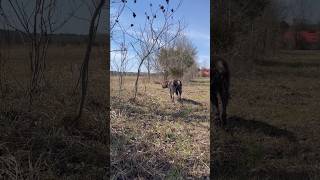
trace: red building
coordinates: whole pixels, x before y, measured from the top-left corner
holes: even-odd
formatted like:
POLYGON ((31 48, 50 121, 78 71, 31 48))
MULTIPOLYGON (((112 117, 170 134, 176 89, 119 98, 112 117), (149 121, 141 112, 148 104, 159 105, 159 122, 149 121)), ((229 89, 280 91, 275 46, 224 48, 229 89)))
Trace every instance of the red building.
POLYGON ((320 31, 300 31, 298 32, 288 31, 283 34, 284 45, 286 46, 286 47, 298 49, 318 49, 320 46, 320 31))
POLYGON ((200 70, 199 68, 199 75, 202 77, 210 77, 210 69, 205 68, 201 68, 200 70))

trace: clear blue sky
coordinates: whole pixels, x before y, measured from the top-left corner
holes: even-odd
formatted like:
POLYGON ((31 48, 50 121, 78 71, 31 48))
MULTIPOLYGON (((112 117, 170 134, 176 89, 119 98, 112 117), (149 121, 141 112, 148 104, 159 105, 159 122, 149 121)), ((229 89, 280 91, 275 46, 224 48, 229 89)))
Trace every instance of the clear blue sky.
MULTIPOLYGON (((178 19, 182 19, 185 25, 187 25, 184 31, 185 34, 191 41, 197 49, 198 52, 197 59, 199 66, 204 67, 210 67, 210 0, 200 0, 196 1, 192 0, 182 0, 182 4, 177 11, 174 18, 178 19)), ((137 14, 136 18, 132 18, 132 11, 128 10, 120 16, 119 22, 124 25, 124 27, 129 29, 132 22, 136 28, 137 26, 143 22, 144 22, 146 9, 149 9, 150 2, 152 2, 153 6, 157 6, 160 4, 164 4, 167 2, 164 0, 137 0, 137 3, 133 3, 134 0, 128 0, 128 6, 137 14)), ((137 66, 137 62, 128 65, 128 71, 136 71, 137 66)), ((170 0, 169 4, 175 6, 178 1, 176 0, 170 0)), ((112 8, 117 6, 112 5, 111 4, 111 14, 116 9, 112 8)), ((116 49, 114 43, 111 44, 111 49, 116 49)), ((133 52, 129 52, 129 56, 133 58, 133 52)), ((111 58, 113 58, 115 54, 111 53, 111 58)), ((111 70, 115 70, 113 66, 111 70)))
POLYGON ((200 66, 210 67, 210 0, 196 0, 198 1, 190 0, 184 0, 180 10, 176 13, 182 17, 183 17, 187 25, 186 33, 191 40, 198 49, 198 61, 200 66))

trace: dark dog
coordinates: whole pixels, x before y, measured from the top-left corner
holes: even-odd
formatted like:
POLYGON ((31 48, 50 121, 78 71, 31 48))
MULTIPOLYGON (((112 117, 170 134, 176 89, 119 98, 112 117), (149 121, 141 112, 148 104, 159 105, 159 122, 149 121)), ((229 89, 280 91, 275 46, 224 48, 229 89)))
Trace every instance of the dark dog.
POLYGON ((170 96, 172 100, 173 103, 174 101, 174 93, 176 93, 176 94, 179 98, 179 100, 181 100, 182 90, 182 82, 179 80, 172 80, 170 81, 165 81, 162 83, 162 87, 165 88, 169 88, 170 96))
POLYGON ((214 78, 211 81, 211 106, 212 110, 215 114, 215 123, 220 126, 225 126, 226 124, 227 108, 229 96, 229 90, 230 78, 229 69, 227 63, 221 58, 217 58, 214 63, 213 66, 212 76, 210 76, 214 78), (222 107, 221 111, 219 107, 218 97, 220 97, 221 102, 222 106, 222 107))

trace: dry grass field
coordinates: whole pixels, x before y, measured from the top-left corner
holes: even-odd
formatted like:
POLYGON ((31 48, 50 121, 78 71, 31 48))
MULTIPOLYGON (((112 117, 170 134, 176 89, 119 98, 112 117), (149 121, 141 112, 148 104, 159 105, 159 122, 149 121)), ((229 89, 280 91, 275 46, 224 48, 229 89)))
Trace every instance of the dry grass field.
MULTIPOLYGON (((109 128, 106 124, 106 84, 108 75, 97 55, 98 50, 94 49, 94 55, 90 66, 89 91, 83 116, 76 127, 68 128, 70 120, 76 110, 78 97, 72 94, 77 74, 77 69, 82 60, 84 47, 78 46, 67 46, 65 47, 51 47, 48 54, 47 84, 35 99, 33 106, 29 107, 25 90, 29 75, 26 49, 19 47, 8 49, 1 48, 1 57, 6 59, 6 78, 5 85, 0 97, 0 179, 107 179, 108 141, 107 133, 109 128)), ((237 72, 233 64, 231 75, 231 97, 228 112, 229 124, 225 130, 219 129, 212 130, 213 146, 211 152, 215 158, 211 160, 216 179, 286 179, 308 179, 315 180, 320 178, 320 107, 320 51, 282 51, 279 55, 271 59, 257 61, 250 73, 237 72)), ((162 89, 161 84, 148 83, 146 78, 142 77, 138 96, 136 101, 131 100, 134 81, 134 76, 125 77, 125 88, 119 97, 117 77, 112 76, 110 92, 111 100, 111 179, 131 179, 135 178, 146 179, 198 179, 208 177, 210 169, 209 110, 209 79, 196 79, 183 85, 183 102, 173 104, 170 99, 168 89, 162 89)))
POLYGON ((124 83, 125 88, 119 97, 118 84, 117 76, 112 76, 111 81, 111 179, 188 179, 208 178, 210 169, 209 166, 209 148, 210 144, 209 135, 209 79, 196 79, 189 83, 183 82, 182 103, 178 102, 172 103, 170 97, 168 89, 163 89, 160 84, 155 84, 153 81, 158 79, 152 79, 149 84, 146 77, 142 77, 138 96, 136 101, 129 100, 133 97, 134 76, 127 76, 124 83))
POLYGON ((49 47, 48 53, 46 77, 47 83, 42 89, 42 93, 36 95, 32 106, 29 105, 28 97, 26 91, 30 76, 28 60, 28 52, 26 48, 21 46, 1 48, 1 59, 6 61, 4 68, 6 76, 0 98, 0 179, 107 179, 108 176, 107 165, 109 155, 108 148, 108 139, 106 119, 107 83, 108 74, 102 60, 99 56, 102 52, 96 46, 93 50, 91 62, 89 68, 89 90, 83 116, 76 126, 70 126, 76 111, 79 97, 73 94, 73 90, 79 75, 79 68, 84 56, 85 46, 68 46, 62 47, 57 47, 53 46, 49 47))
MULTIPOLYGON (((213 160, 214 174, 217 179, 320 179, 320 113, 319 109, 320 105, 320 51, 282 51, 279 55, 271 59, 262 60, 257 62, 251 74, 233 72, 231 83, 231 97, 229 109, 229 125, 226 130, 216 129, 213 133, 213 148, 211 152, 215 158, 213 160)), ((236 69, 240 66, 231 68, 236 69)))

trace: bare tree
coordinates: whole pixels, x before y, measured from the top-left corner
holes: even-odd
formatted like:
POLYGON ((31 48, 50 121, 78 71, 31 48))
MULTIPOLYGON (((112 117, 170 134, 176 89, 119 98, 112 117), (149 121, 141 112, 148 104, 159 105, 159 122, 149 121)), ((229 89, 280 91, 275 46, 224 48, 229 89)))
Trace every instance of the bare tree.
POLYGON ((212 37, 213 47, 212 58, 214 61, 214 56, 219 56, 232 61, 242 59, 240 63, 249 62, 248 66, 242 66, 244 67, 248 67, 252 65, 255 60, 267 56, 272 55, 279 46, 280 38, 279 39, 280 29, 279 24, 285 13, 283 13, 283 8, 280 2, 275 0, 246 0, 242 1, 232 0, 216 0, 214 3, 214 11, 211 24, 213 24, 211 31, 214 33, 212 37))
POLYGON ((249 42, 251 45, 251 55, 254 59, 258 59, 262 56, 270 56, 274 54, 280 45, 280 32, 281 12, 280 7, 278 3, 274 1, 271 0, 268 5, 265 6, 263 11, 262 11, 260 16, 255 19, 252 24, 252 29, 251 34, 252 40, 251 38, 249 42))
POLYGON ((9 31, 6 25, 4 24, 3 23, 2 32, 3 33, 1 38, 3 38, 3 39, 0 43, 1 43, 0 46, 1 47, 0 52, 0 95, 1 97, 5 96, 5 92, 7 91, 8 82, 7 84, 7 69, 6 65, 7 65, 8 56, 7 49, 3 47, 8 47, 9 45, 10 44, 6 42, 8 42, 11 40, 10 37, 9 31), (5 38, 4 39, 4 34, 7 37, 5 38))
POLYGON ((146 59, 144 64, 147 70, 148 77, 148 81, 150 84, 151 78, 152 64, 152 60, 153 62, 155 58, 154 55, 155 54, 150 54, 152 55, 149 55, 146 59))
POLYGON ((0 51, 0 95, 1 97, 5 96, 5 94, 7 90, 7 74, 6 65, 7 57, 5 52, 4 51, 0 51))
POLYGON ((100 17, 101 12, 106 0, 99 0, 97 4, 96 5, 96 1, 92 0, 92 2, 94 5, 94 10, 91 18, 90 23, 87 46, 86 49, 85 55, 81 68, 80 76, 81 82, 81 96, 78 113, 76 119, 77 120, 81 117, 85 100, 86 99, 88 83, 88 66, 89 64, 92 47, 96 34, 99 23, 100 17))
MULTIPOLYGON (((147 12, 145 12, 145 23, 137 26, 137 28, 133 27, 136 25, 131 24, 129 29, 125 28, 122 24, 118 23, 118 27, 124 32, 125 32, 127 36, 131 38, 130 44, 133 51, 138 57, 138 63, 137 74, 135 82, 134 91, 134 95, 133 99, 135 99, 137 96, 139 81, 142 66, 149 57, 156 52, 162 47, 166 45, 167 43, 172 41, 179 36, 182 29, 180 21, 174 22, 173 19, 174 14, 181 4, 181 2, 178 3, 176 7, 171 7, 169 1, 167 0, 165 5, 159 5, 159 8, 154 8, 153 4, 150 4, 150 10, 147 12), (164 36, 170 33, 171 35, 166 42, 164 40, 164 36)), ((130 9, 132 12, 134 18, 136 17, 136 13, 130 9)))
POLYGON ((129 59, 128 56, 128 45, 126 42, 125 35, 123 32, 123 38, 121 43, 120 41, 120 48, 117 54, 114 55, 113 65, 114 65, 117 71, 117 74, 119 78, 118 80, 119 86, 119 94, 120 96, 123 87, 123 83, 125 72, 126 74, 129 59), (119 54, 120 52, 120 59, 116 58, 119 54))
POLYGON ((112 0, 110 6, 112 8, 117 9, 113 11, 110 11, 110 36, 111 40, 114 38, 113 33, 114 35, 114 30, 116 26, 119 22, 120 16, 122 15, 126 8, 128 8, 127 5, 126 1, 120 0, 112 0))
POLYGON ((2 5, 2 0, 0 3, 0 16, 2 16, 3 22, 6 25, 10 28, 20 33, 24 43, 28 46, 29 50, 29 57, 30 69, 31 73, 28 91, 30 104, 32 104, 33 94, 40 91, 45 84, 45 80, 46 58, 47 52, 50 36, 52 34, 64 26, 70 19, 76 11, 77 8, 61 21, 57 20, 57 11, 56 13, 57 5, 57 0, 36 0, 32 2, 29 2, 21 0, 7 0, 6 3, 5 9, 2 5), (30 9, 28 5, 31 5, 32 8, 30 9))

